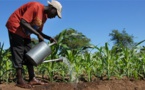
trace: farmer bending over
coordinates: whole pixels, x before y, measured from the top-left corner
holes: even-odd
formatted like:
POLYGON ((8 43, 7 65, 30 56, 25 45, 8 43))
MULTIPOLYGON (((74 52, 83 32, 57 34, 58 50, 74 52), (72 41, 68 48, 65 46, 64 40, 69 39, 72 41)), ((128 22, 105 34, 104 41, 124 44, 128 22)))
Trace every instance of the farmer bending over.
POLYGON ((38 37, 39 41, 44 41, 44 39, 50 40, 50 42, 56 42, 56 40, 47 35, 46 35, 42 32, 45 21, 46 23, 47 18, 51 18, 49 19, 55 18, 55 16, 59 16, 57 17, 61 18, 62 5, 57 1, 50 1, 52 2, 48 2, 48 6, 45 6, 38 2, 29 2, 23 5, 15 11, 12 14, 9 18, 6 24, 7 29, 8 29, 10 44, 10 48, 12 55, 12 62, 14 66, 16 69, 17 79, 17 83, 16 85, 23 88, 30 88, 34 85, 42 85, 46 83, 44 83, 35 78, 34 69, 33 65, 25 58, 25 53, 29 51, 31 48, 31 40, 30 36, 32 33, 36 35, 38 37), (23 65, 26 65, 28 70, 29 78, 29 83, 26 83, 23 78, 22 73, 22 69, 23 65))

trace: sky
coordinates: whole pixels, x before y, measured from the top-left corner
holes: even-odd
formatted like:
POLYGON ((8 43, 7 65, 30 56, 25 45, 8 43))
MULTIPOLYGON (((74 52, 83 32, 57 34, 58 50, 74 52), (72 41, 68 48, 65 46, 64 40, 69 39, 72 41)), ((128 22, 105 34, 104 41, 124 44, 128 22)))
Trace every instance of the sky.
MULTIPOLYGON (((108 35, 115 29, 121 32, 125 29, 128 34, 134 36, 134 40, 135 42, 139 42, 145 39, 145 0, 58 0, 62 5, 63 6, 62 13, 62 20, 57 17, 53 19, 48 19, 45 24, 43 30, 44 33, 48 35, 53 37, 57 35, 62 31, 66 29, 72 28, 83 34, 92 41, 90 43, 99 47, 104 46, 107 41, 111 47, 113 43, 110 39, 112 38, 108 35)), ((0 32, 1 30, 0 37, 0 43, 4 43, 4 47, 5 49, 9 48, 9 39, 7 29, 5 25, 10 15, 18 8, 22 5, 28 2, 32 1, 36 1, 41 3, 47 6, 47 0, 0 0, 0 32)), ((37 37, 34 35, 30 36, 33 37, 37 37)), ((145 46, 145 43, 141 44, 145 46)))

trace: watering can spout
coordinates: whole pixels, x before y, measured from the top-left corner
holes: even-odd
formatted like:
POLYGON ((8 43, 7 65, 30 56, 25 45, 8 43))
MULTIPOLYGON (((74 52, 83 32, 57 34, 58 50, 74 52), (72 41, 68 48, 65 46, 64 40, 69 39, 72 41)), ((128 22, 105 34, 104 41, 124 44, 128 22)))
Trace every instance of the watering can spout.
POLYGON ((50 43, 49 46, 51 46, 55 44, 57 44, 57 42, 52 42, 54 43, 50 43))
POLYGON ((61 57, 57 59, 47 60, 43 61, 43 63, 50 62, 63 62, 63 57, 61 57))

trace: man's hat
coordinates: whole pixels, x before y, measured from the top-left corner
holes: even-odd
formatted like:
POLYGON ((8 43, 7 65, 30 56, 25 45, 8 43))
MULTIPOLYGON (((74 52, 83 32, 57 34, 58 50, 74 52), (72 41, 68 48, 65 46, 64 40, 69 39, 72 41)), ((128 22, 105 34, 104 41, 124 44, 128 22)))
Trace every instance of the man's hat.
POLYGON ((62 10, 62 5, 60 4, 61 3, 55 0, 50 1, 52 2, 48 1, 47 0, 48 4, 49 4, 53 6, 53 7, 57 9, 57 13, 59 18, 62 18, 61 14, 62 10))

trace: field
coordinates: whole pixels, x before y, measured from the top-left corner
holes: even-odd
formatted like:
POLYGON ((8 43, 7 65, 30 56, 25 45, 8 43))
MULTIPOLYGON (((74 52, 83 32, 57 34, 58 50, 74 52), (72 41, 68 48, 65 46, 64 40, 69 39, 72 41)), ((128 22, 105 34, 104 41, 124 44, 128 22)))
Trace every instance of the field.
MULTIPOLYGON (((65 45, 59 44, 64 48, 63 52, 58 52, 59 45, 58 44, 58 48, 54 47, 52 47, 52 54, 47 57, 46 60, 51 60, 59 58, 63 58, 63 62, 52 62, 40 64, 39 66, 35 67, 35 73, 39 79, 48 83, 47 85, 40 86, 36 86, 28 90, 144 90, 145 90, 145 58, 145 48, 143 47, 137 46, 130 48, 113 46, 111 50, 106 42, 104 46, 100 47, 94 46, 93 51, 95 48, 96 52, 91 52, 92 49, 88 51, 80 49, 78 50, 71 50, 67 49, 65 45)), ((11 60, 11 54, 9 50, 5 50, 3 49, 3 45, 0 45, 0 90, 27 90, 27 89, 20 88, 15 86, 16 72, 12 65, 11 60), (5 84, 5 83, 9 83, 10 84, 5 84)), ((23 67, 23 74, 25 79, 27 79, 28 75, 26 67, 23 67)))
POLYGON ((0 84, 0 90, 145 90, 145 81, 143 80, 129 80, 126 79, 122 80, 107 80, 101 81, 103 80, 91 82, 86 82, 72 83, 56 82, 48 82, 48 84, 46 85, 40 85, 42 86, 37 85, 35 86, 31 89, 26 89, 20 88, 16 86, 15 87, 15 83, 5 84, 0 84))

